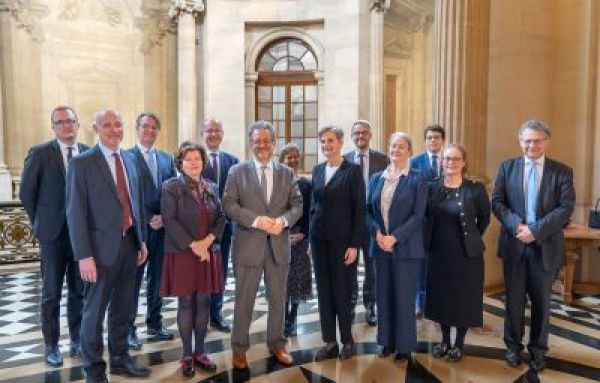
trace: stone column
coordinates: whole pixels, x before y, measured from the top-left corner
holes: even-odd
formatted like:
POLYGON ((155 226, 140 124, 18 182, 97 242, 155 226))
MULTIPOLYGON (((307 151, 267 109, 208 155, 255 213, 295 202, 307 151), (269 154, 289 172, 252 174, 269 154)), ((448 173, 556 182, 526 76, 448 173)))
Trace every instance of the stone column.
POLYGON ((465 146, 469 156, 469 174, 476 178, 487 179, 485 172, 485 161, 487 118, 488 65, 490 0, 436 0, 434 21, 435 29, 433 103, 433 117, 435 122, 443 126, 447 133, 447 143, 459 143, 465 146))
POLYGON ((372 133, 373 147, 382 148, 385 146, 385 136, 383 95, 384 87, 384 68, 383 64, 384 54, 383 42, 384 38, 384 13, 389 8, 390 4, 388 0, 374 0, 371 11, 370 50, 369 66, 370 70, 369 95, 369 120, 373 128, 372 133))
POLYGON ((188 140, 193 141, 197 141, 197 95, 198 81, 197 76, 196 37, 196 19, 204 10, 204 4, 202 0, 191 0, 179 1, 173 0, 169 12, 169 16, 177 20, 177 54, 178 76, 178 143, 188 140))
MULTIPOLYGON (((3 90, 2 79, 3 75, 1 71, 0 72, 0 201, 9 201, 13 200, 12 186, 12 182, 11 178, 10 173, 6 165, 5 157, 4 142, 4 129, 3 100, 3 90)), ((3 67, 0 64, 0 69, 3 67)))

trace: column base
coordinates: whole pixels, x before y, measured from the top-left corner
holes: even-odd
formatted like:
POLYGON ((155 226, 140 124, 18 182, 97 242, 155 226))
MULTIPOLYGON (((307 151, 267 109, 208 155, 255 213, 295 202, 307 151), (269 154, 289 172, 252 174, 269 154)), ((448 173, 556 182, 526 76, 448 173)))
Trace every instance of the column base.
POLYGON ((0 201, 13 201, 13 191, 12 178, 8 169, 4 168, 5 169, 0 169, 0 201))

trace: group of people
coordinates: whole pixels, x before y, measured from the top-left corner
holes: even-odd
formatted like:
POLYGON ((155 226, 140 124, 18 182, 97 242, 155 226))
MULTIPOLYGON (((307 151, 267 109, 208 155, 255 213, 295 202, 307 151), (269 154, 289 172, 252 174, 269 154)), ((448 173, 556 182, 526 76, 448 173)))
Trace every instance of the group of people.
POLYGON ((389 139, 387 155, 370 149, 371 127, 368 121, 358 120, 350 127, 355 149, 343 155, 344 131, 336 126, 324 126, 317 134, 326 161, 314 167, 311 180, 299 175, 301 152, 297 145, 285 145, 275 162, 276 133, 270 122, 258 121, 249 126, 248 138, 253 157, 244 163, 220 148, 224 133, 221 122, 208 118, 202 126, 201 143, 183 142, 174 157, 154 147, 161 127, 157 115, 142 112, 136 120, 137 145, 122 150, 123 120, 118 112, 107 108, 96 113, 93 126, 99 142, 93 149, 77 142, 78 119, 74 109, 62 105, 52 111, 51 122, 56 138, 29 150, 23 171, 20 196, 41 245, 42 299, 42 328, 46 349, 46 363, 55 367, 63 364, 58 347, 61 289, 66 275, 69 296, 67 306, 72 355, 83 358, 87 382, 107 382, 102 339, 102 322, 108 309, 108 344, 111 373, 147 378, 151 370, 134 362, 128 350, 142 348, 135 325, 140 286, 145 273, 147 280, 147 335, 161 341, 174 338, 161 322, 161 296, 178 297, 177 324, 183 347, 181 366, 184 376, 193 376, 196 369, 212 372, 218 369, 203 347, 208 326, 231 333, 232 363, 235 369, 248 370, 249 330, 259 283, 264 278, 268 308, 266 344, 275 361, 286 366, 295 364, 285 338, 297 335, 298 304, 312 297, 312 271, 314 267, 323 346, 315 354, 316 362, 330 358, 350 359, 356 352, 352 331, 358 295, 357 260, 362 253, 365 269, 363 296, 367 324, 378 327, 379 357, 393 356, 398 363, 408 360, 417 343, 416 319, 422 315, 440 324, 442 339, 432 348, 433 357, 461 361, 467 328, 483 325, 484 233, 490 221, 490 208, 502 224, 497 254, 503 259, 506 294, 505 337, 507 363, 513 367, 521 363, 526 297, 531 300, 530 367, 541 372, 547 352, 551 285, 564 261, 563 227, 568 223, 575 201, 572 169, 545 156, 551 136, 549 127, 540 120, 525 121, 517 134, 524 155, 501 163, 490 203, 484 184, 466 179, 467 153, 461 145, 445 143, 445 130, 437 124, 424 129, 426 152, 413 157, 411 136, 396 131, 389 139), (223 292, 231 253, 235 286, 233 329, 222 318, 223 292))

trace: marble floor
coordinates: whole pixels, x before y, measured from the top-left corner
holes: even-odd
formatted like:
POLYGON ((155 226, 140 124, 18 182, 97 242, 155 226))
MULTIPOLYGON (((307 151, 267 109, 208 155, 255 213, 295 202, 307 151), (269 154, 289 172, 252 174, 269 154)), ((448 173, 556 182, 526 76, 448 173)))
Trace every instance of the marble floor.
MULTIPOLYGON (((315 350, 322 345, 316 299, 300 306, 298 336, 290 339, 289 347, 297 363, 294 367, 285 368, 273 362, 265 345, 267 307, 262 286, 257 298, 251 332, 253 347, 249 350, 250 373, 242 374, 232 370, 229 335, 210 330, 207 339, 207 348, 219 366, 217 372, 211 375, 198 372, 194 378, 183 378, 178 365, 181 349, 179 338, 163 342, 149 342, 144 328, 145 294, 143 290, 138 311, 139 335, 145 344, 141 351, 132 352, 139 363, 152 367, 152 375, 148 380, 130 379, 137 382, 330 382, 358 382, 373 383, 396 382, 545 382, 569 383, 600 381, 600 296, 581 296, 570 306, 563 305, 558 296, 553 297, 548 368, 538 375, 529 371, 525 364, 517 368, 508 367, 503 360, 502 328, 504 309, 502 292, 484 296, 484 326, 470 331, 467 336, 464 359, 458 363, 451 363, 430 357, 431 346, 440 338, 439 327, 427 320, 418 320, 418 347, 409 363, 398 364, 393 362, 393 358, 382 359, 377 356, 376 327, 370 327, 365 323, 363 306, 359 305, 353 331, 358 347, 358 356, 346 361, 333 360, 317 363, 312 361, 315 350)), ((39 320, 40 279, 37 264, 0 267, 0 382, 83 382, 84 376, 80 360, 68 357, 68 340, 63 302, 61 322, 62 328, 61 348, 65 356, 64 366, 56 369, 44 365, 42 339, 39 320)), ((176 301, 166 300, 163 312, 165 325, 176 332, 176 301)), ((233 280, 231 275, 226 286, 225 316, 230 322, 233 309, 233 280)), ((111 382, 123 382, 128 380, 117 376, 109 376, 111 382)), ((359 280, 362 280, 362 271, 359 266, 359 280)))

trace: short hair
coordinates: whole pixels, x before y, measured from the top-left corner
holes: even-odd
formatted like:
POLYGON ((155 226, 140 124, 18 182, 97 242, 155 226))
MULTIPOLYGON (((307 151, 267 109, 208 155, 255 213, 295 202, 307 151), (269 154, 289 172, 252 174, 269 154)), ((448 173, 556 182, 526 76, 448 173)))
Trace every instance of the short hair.
POLYGON ((300 150, 298 146, 296 144, 292 143, 287 143, 281 150, 279 156, 279 162, 283 163, 285 159, 285 157, 291 153, 291 152, 296 151, 300 157, 301 155, 300 150))
POLYGON ((544 133, 549 138, 551 138, 551 130, 548 124, 541 120, 531 119, 533 120, 528 120, 524 122, 521 126, 519 130, 519 137, 523 136, 524 131, 528 129, 544 133))
POLYGON ((370 122, 367 120, 357 120, 353 122, 351 128, 351 132, 353 132, 355 127, 360 125, 365 126, 371 131, 372 129, 370 122))
POLYGON ((465 165, 462 170, 462 174, 463 178, 465 177, 468 169, 468 163, 467 152, 464 146, 463 146, 459 144, 446 144, 442 149, 442 159, 443 161, 444 154, 447 150, 451 149, 455 149, 461 152, 462 159, 465 165))
POLYGON ((175 157, 176 166, 179 172, 182 172, 182 163, 186 155, 190 152, 194 151, 198 151, 200 154, 202 162, 202 172, 208 164, 208 156, 206 150, 202 145, 197 143, 193 143, 189 141, 184 141, 180 146, 177 153, 175 157))
POLYGON ((139 130, 140 127, 142 122, 143 118, 148 117, 154 119, 158 129, 159 130, 161 129, 161 125, 160 120, 156 114, 149 112, 143 112, 138 115, 136 119, 136 130, 139 130))
POLYGON ((249 128, 249 130, 248 137, 250 142, 255 131, 260 129, 264 129, 268 130, 271 136, 272 143, 276 141, 276 136, 275 131, 273 126, 270 122, 263 120, 258 120, 251 124, 249 128))
POLYGON ((220 129, 223 130, 222 126, 222 122, 219 120, 212 118, 206 118, 205 120, 204 118, 202 129, 203 127, 202 131, 203 129, 204 131, 204 126, 208 123, 214 123, 219 126, 220 129))
POLYGON ((342 129, 334 125, 329 125, 323 127, 319 129, 318 134, 318 138, 320 139, 324 134, 329 133, 333 133, 339 141, 343 141, 344 133, 342 129))
POLYGON ((391 134, 388 142, 388 146, 390 146, 395 139, 399 138, 405 141, 408 147, 410 155, 412 155, 413 151, 412 150, 412 140, 408 134, 404 132, 395 132, 391 134))
POLYGON ((64 105, 59 105, 52 110, 51 115, 51 123, 53 126, 54 122, 54 116, 57 112, 62 111, 70 111, 74 116, 76 121, 78 121, 78 117, 76 112, 72 107, 64 105))
POLYGON ((123 124, 123 119, 120 113, 116 110, 108 108, 104 109, 102 109, 96 112, 94 116, 94 120, 95 124, 98 124, 100 120, 104 118, 107 114, 114 114, 123 124))
POLYGON ((438 124, 432 124, 425 126, 423 136, 423 137, 425 141, 428 132, 435 132, 440 133, 442 140, 445 140, 445 136, 446 137, 444 128, 440 127, 442 126, 438 124))

